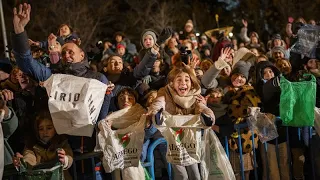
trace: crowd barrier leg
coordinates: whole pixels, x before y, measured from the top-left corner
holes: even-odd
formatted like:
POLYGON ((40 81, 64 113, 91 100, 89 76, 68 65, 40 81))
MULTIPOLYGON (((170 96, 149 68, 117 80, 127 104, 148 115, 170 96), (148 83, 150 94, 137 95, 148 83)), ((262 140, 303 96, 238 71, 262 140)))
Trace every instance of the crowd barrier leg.
POLYGON ((275 141, 276 144, 275 145, 276 156, 278 169, 279 169, 279 175, 281 179, 281 171, 280 160, 279 149, 278 138, 276 138, 275 141))
POLYGON ((292 169, 292 165, 291 152, 289 137, 289 130, 287 126, 286 128, 286 132, 287 144, 287 148, 288 158, 289 164, 288 162, 289 166, 290 171, 289 169, 290 174, 289 172, 290 179, 292 179, 292 171, 293 173, 292 169))
POLYGON ((228 142, 228 138, 226 135, 224 138, 225 143, 224 141, 225 145, 225 151, 227 155, 228 158, 230 158, 229 151, 228 142))
POLYGON ((267 142, 265 142, 263 143, 264 147, 263 146, 264 150, 265 162, 265 169, 266 173, 265 171, 267 179, 268 180, 270 180, 269 171, 269 165, 268 156, 267 151, 268 153, 268 147, 267 142))
MULTIPOLYGON (((164 138, 160 138, 150 144, 148 148, 147 157, 147 161, 148 161, 145 166, 146 168, 147 166, 148 172, 149 172, 152 179, 155 180, 154 163, 154 157, 153 153, 155 148, 160 144, 164 143, 168 143, 167 142, 164 138)), ((170 180, 172 179, 171 174, 171 166, 168 162, 168 170, 167 168, 168 175, 170 180)))
POLYGON ((76 179, 77 179, 77 175, 76 166, 76 162, 73 162, 73 166, 72 164, 73 170, 73 178, 76 179))
POLYGON ((243 157, 242 152, 242 146, 241 139, 240 128, 237 127, 238 137, 239 152, 240 156, 240 161, 241 175, 241 179, 244 180, 245 180, 244 171, 243 157))
POLYGON ((252 145, 254 160, 254 170, 255 180, 258 180, 257 164, 256 157, 255 145, 254 140, 254 131, 251 130, 251 132, 252 136, 251 134, 252 145))
POLYGON ((316 176, 315 171, 315 166, 314 162, 315 163, 313 155, 312 147, 313 145, 312 140, 313 132, 313 128, 311 127, 309 127, 309 151, 310 155, 311 163, 312 172, 313 180, 315 180, 316 176))

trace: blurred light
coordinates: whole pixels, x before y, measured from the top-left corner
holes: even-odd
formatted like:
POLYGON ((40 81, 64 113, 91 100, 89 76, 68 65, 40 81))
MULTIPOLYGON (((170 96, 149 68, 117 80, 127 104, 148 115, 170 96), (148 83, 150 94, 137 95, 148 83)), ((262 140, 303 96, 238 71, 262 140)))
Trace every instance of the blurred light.
POLYGON ((199 35, 200 37, 200 33, 196 33, 197 38, 199 35))
POLYGON ((229 37, 233 37, 233 33, 231 31, 229 34, 229 37))

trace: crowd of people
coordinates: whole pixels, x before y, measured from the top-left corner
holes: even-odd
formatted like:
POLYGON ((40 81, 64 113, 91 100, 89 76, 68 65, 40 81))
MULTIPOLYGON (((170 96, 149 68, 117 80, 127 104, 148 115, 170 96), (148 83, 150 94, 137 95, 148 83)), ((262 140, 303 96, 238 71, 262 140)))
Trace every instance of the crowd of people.
MULTIPOLYGON (((280 77, 284 77, 290 81, 298 81, 306 74, 311 74, 316 78, 317 90, 320 85, 320 64, 317 53, 313 58, 290 52, 290 47, 298 40, 296 24, 302 27, 307 23, 302 17, 296 20, 290 19, 283 34, 273 34, 268 42, 262 42, 257 32, 248 32, 248 23, 244 19, 242 28, 237 39, 222 31, 213 31, 209 37, 204 34, 197 37, 191 20, 186 21, 183 31, 175 31, 169 27, 164 28, 159 34, 150 28, 141 33, 141 49, 137 52, 137 46, 130 42, 123 32, 114 33, 113 41, 98 41, 99 52, 85 52, 81 47, 81 39, 68 24, 61 24, 57 34, 50 34, 47 40, 37 41, 29 39, 25 27, 30 20, 31 5, 23 4, 13 10, 14 33, 12 37, 12 48, 10 61, 0 63, 1 111, 4 146, 4 165, 13 164, 18 167, 22 159, 31 166, 58 158, 63 165, 65 179, 72 179, 69 172, 75 156, 94 151, 96 135, 99 131, 98 125, 91 138, 74 136, 60 135, 56 133, 48 107, 48 96, 42 84, 54 73, 69 74, 80 77, 96 79, 108 85, 108 87, 98 119, 98 123, 106 123, 113 128, 117 128, 107 120, 109 114, 127 108, 133 108, 134 115, 148 115, 145 125, 145 137, 140 161, 145 162, 149 144, 162 136, 152 122, 152 116, 159 117, 163 111, 176 115, 200 114, 203 124, 210 126, 221 140, 227 135, 230 152, 230 162, 237 179, 240 179, 240 152, 243 157, 242 161, 245 173, 245 179, 250 179, 250 172, 254 169, 253 156, 253 146, 261 155, 258 163, 262 173, 261 178, 266 179, 268 170, 270 179, 290 180, 290 167, 294 179, 305 179, 311 174, 308 170, 310 158, 308 154, 308 138, 299 138, 298 127, 289 127, 290 146, 287 146, 287 131, 277 123, 278 139, 268 141, 267 158, 263 154, 265 150, 261 143, 256 132, 252 133, 247 127, 240 132, 242 153, 239 149, 238 135, 234 130, 234 125, 245 122, 249 114, 248 107, 260 107, 262 112, 278 116, 281 91, 279 81, 280 77), (276 153, 276 143, 279 148, 279 159, 276 153), (288 161, 289 155, 293 161, 291 166, 288 161), (269 169, 264 168, 267 162, 269 169), (13 157, 11 151, 16 152, 13 157), (250 140, 253 135, 254 141, 250 140)), ((188 166, 172 165, 174 180, 201 180, 200 171, 198 164, 188 166)), ((165 177, 165 166, 160 166, 165 159, 166 146, 160 145, 157 149, 159 156, 156 171, 157 178, 165 177)), ((78 167, 78 179, 90 179, 91 173, 87 167, 89 163, 83 163, 78 167)), ((112 178, 110 174, 104 172, 100 159, 96 159, 97 171, 102 179, 112 178)), ((320 156, 315 152, 314 159, 317 170, 320 166, 320 156)), ((317 91, 315 107, 319 107, 319 91, 317 91)), ((313 141, 319 141, 318 135, 313 132, 313 141)), ((302 128, 303 134, 308 134, 308 128, 302 128)), ((314 145, 312 151, 316 152, 319 148, 314 145)), ((316 26, 313 19, 309 23, 316 26)), ((158 117, 156 123, 161 123, 158 117)))

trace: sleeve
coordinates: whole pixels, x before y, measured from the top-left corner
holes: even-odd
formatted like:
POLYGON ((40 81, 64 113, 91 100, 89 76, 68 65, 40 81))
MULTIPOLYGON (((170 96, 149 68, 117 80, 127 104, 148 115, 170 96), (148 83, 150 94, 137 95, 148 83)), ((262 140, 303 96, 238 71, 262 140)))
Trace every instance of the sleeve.
POLYGON ((242 27, 240 33, 240 38, 246 43, 250 42, 250 38, 248 37, 247 32, 248 31, 247 27, 242 27))
POLYGON ((159 110, 163 109, 164 111, 165 109, 165 90, 166 89, 162 88, 158 91, 157 97, 153 102, 148 109, 148 114, 150 114, 154 115, 159 112, 159 110))
POLYGON ((150 52, 149 50, 144 56, 139 64, 134 68, 133 73, 134 77, 138 79, 141 79, 149 74, 153 65, 157 58, 157 53, 152 47, 150 52))
POLYGON ((293 35, 292 28, 292 24, 291 23, 287 23, 286 28, 286 33, 288 37, 291 37, 293 35))
POLYGON ((26 148, 23 152, 23 157, 24 161, 31 165, 31 166, 35 166, 37 163, 37 161, 35 153, 31 150, 26 148))
POLYGON ((68 143, 64 143, 66 144, 62 147, 66 153, 65 160, 66 160, 63 169, 64 167, 64 170, 68 169, 72 166, 73 162, 73 153, 71 148, 69 144, 68 143))
POLYGON ((4 138, 8 139, 15 131, 17 129, 18 125, 18 119, 13 109, 11 108, 9 108, 9 115, 11 111, 11 114, 8 119, 3 119, 5 120, 1 123, 3 131, 4 138))
POLYGON ((39 42, 40 46, 39 47, 45 50, 48 50, 49 49, 48 45, 49 47, 48 42, 49 41, 43 41, 39 42))
POLYGON ((216 79, 222 69, 228 66, 229 66, 226 62, 219 57, 217 61, 206 71, 201 79, 201 81, 202 85, 206 88, 214 88, 218 86, 218 81, 216 79))
MULTIPOLYGON (((113 94, 108 94, 108 95, 106 94, 104 98, 104 100, 99 114, 98 121, 99 121, 105 118, 108 114, 110 103, 112 95, 113 94)), ((108 84, 108 80, 105 75, 101 74, 101 76, 100 81, 105 84, 108 84)))
POLYGON ((14 34, 12 39, 13 43, 13 50, 16 60, 18 67, 25 73, 32 76, 34 78, 39 81, 44 81, 48 79, 51 75, 51 70, 44 65, 40 63, 33 59, 31 52, 30 47, 28 43, 28 39, 26 31, 23 32, 19 34, 14 34))

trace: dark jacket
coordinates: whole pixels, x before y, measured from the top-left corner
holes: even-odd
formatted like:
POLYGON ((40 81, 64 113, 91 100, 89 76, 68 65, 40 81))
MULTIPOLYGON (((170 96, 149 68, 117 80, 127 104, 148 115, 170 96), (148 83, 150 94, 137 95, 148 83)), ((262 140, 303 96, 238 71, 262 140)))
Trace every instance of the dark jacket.
POLYGON ((259 62, 255 67, 256 67, 255 73, 256 71, 255 77, 256 75, 256 85, 255 89, 258 94, 262 99, 262 103, 263 101, 263 87, 266 82, 266 80, 264 80, 264 69, 268 67, 271 68, 275 76, 275 77, 280 75, 280 71, 269 61, 261 61, 263 62, 259 62))
MULTIPOLYGON (((76 40, 79 38, 77 34, 73 33, 71 33, 71 34, 66 37, 67 38, 59 37, 57 39, 61 45, 62 45, 67 42, 71 41, 76 40)), ((46 50, 48 50, 49 46, 48 48, 48 42, 47 40, 45 41, 41 41, 40 44, 40 48, 42 48, 46 50)))

